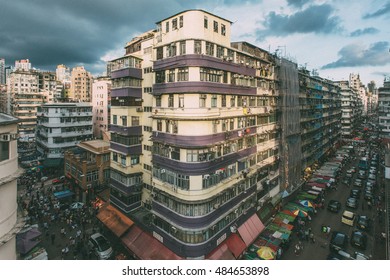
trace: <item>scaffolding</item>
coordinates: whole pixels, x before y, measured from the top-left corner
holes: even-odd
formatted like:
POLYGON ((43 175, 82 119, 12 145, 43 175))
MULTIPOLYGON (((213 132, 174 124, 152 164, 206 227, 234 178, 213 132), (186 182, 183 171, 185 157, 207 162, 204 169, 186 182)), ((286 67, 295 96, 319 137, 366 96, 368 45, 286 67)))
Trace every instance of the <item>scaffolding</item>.
POLYGON ((281 174, 281 191, 286 191, 290 194, 297 189, 301 184, 301 161, 302 157, 301 144, 300 119, 299 90, 298 71, 297 64, 283 58, 277 59, 279 87, 279 95, 280 99, 279 106, 281 129, 281 147, 280 152, 281 174))

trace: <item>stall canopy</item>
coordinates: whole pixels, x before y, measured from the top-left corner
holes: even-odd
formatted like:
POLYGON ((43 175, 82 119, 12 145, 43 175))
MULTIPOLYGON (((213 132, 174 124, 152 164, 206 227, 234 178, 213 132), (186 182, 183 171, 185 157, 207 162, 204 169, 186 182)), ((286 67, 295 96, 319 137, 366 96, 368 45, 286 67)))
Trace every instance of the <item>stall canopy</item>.
POLYGON ((156 239, 149 234, 145 232, 135 225, 134 224, 131 228, 121 239, 124 245, 140 259, 143 260, 177 260, 182 259, 156 239))
POLYGON ((229 249, 227 243, 222 243, 222 244, 212 251, 206 258, 210 260, 235 260, 235 258, 232 253, 229 249))
POLYGON ((121 237, 134 223, 133 221, 111 205, 107 205, 107 206, 102 207, 97 215, 97 218, 118 237, 121 237))
POLYGON ((61 199, 69 197, 75 194, 71 191, 69 190, 65 190, 63 191, 55 192, 54 195, 57 199, 61 199))
POLYGON ((226 240, 226 243, 229 249, 233 254, 235 258, 237 258, 243 253, 246 248, 246 246, 244 242, 239 236, 238 234, 234 233, 232 233, 230 237, 226 240))
POLYGON ((240 235, 244 241, 246 245, 247 246, 248 246, 255 240, 265 227, 257 215, 258 214, 253 214, 245 223, 238 228, 238 231, 240 235))

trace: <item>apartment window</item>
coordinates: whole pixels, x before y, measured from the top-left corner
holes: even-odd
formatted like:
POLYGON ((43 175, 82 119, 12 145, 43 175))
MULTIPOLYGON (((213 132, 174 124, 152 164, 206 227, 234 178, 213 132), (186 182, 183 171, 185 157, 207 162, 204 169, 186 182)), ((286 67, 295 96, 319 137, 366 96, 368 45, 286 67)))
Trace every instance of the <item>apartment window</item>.
POLYGON ((217 46, 217 56, 218 58, 222 58, 224 55, 224 48, 221 46, 217 46))
POLYGON ((234 130, 234 119, 230 119, 229 122, 229 128, 230 130, 234 130))
POLYGON ((132 126, 139 126, 140 124, 140 118, 136 116, 132 116, 131 118, 132 124, 132 126))
POLYGON ((173 43, 168 46, 167 47, 167 57, 171 57, 176 56, 176 45, 177 44, 173 43))
POLYGON ((172 133, 174 134, 178 134, 178 121, 171 121, 172 127, 172 133))
POLYGON ((118 162, 118 153, 114 152, 113 153, 113 161, 118 162))
POLYGON ((184 21, 183 16, 180 16, 179 19, 179 28, 182 28, 184 24, 184 21))
POLYGON ((194 54, 202 54, 202 45, 200 40, 195 40, 194 43, 194 54))
POLYGON ((169 70, 168 77, 168 82, 175 82, 175 70, 169 70))
POLYGON ((177 23, 177 18, 176 18, 172 20, 172 30, 173 30, 177 29, 177 25, 178 21, 177 23))
POLYGON ((156 51, 157 60, 158 59, 163 59, 163 47, 158 47, 156 51))
POLYGON ((207 68, 200 67, 200 79, 201 81, 214 82, 220 82, 221 80, 221 74, 219 71, 219 70, 207 68))
POLYGON ((221 98, 221 107, 226 107, 226 95, 222 95, 221 98))
POLYGON ((227 120, 225 123, 225 120, 222 120, 222 130, 224 133, 227 129, 227 120))
POLYGON ((140 163, 140 161, 139 156, 131 156, 131 165, 135 165, 140 163))
POLYGON ((169 94, 168 99, 168 107, 173 108, 174 106, 174 98, 173 94, 169 94))
POLYGON ((179 108, 184 108, 184 95, 179 95, 179 108))
POLYGON ((223 24, 221 24, 221 35, 225 36, 226 34, 226 26, 223 24))
POLYGON ((186 53, 186 41, 181 41, 180 44, 180 55, 185 55, 186 53))
POLYGON ((200 97, 199 102, 199 106, 200 108, 204 108, 206 107, 206 103, 207 95, 205 94, 201 94, 200 97))
POLYGON ((156 107, 161 107, 161 96, 156 96, 156 107))
POLYGON ((166 25, 166 33, 170 32, 169 31, 169 23, 167 20, 166 25))
POLYGON ((162 120, 157 120, 157 131, 162 131, 162 120))
POLYGON ((121 155, 121 164, 125 166, 126 166, 126 155, 121 155))
POLYGON ((122 126, 127 126, 127 116, 122 116, 122 126))
POLYGON ((10 153, 9 147, 9 143, 8 141, 6 142, 0 142, 0 162, 6 160, 10 159, 9 158, 9 151, 10 153))
POLYGON ((206 42, 206 55, 214 56, 214 44, 209 42, 206 42))
POLYGON ((188 67, 184 67, 186 68, 179 68, 178 71, 178 75, 177 80, 180 81, 188 81, 188 76, 189 78, 188 73, 188 67))
POLYGON ((113 124, 116 125, 117 123, 117 115, 113 115, 113 124))
POLYGON ((156 71, 156 83, 165 83, 165 70, 161 70, 163 71, 156 71))
POLYGON ((219 22, 215 21, 213 23, 213 28, 214 32, 217 32, 218 34, 218 23, 219 22))
POLYGON ((206 16, 204 16, 204 28, 208 29, 208 17, 206 16))
POLYGON ((170 121, 168 120, 165 121, 166 127, 165 125, 166 129, 165 132, 168 133, 170 133, 171 130, 169 129, 171 128, 170 125, 170 121))
POLYGON ((233 95, 230 99, 230 107, 235 107, 235 103, 236 97, 234 96, 233 95))
POLYGON ((211 107, 217 107, 217 95, 212 95, 211 100, 211 107))

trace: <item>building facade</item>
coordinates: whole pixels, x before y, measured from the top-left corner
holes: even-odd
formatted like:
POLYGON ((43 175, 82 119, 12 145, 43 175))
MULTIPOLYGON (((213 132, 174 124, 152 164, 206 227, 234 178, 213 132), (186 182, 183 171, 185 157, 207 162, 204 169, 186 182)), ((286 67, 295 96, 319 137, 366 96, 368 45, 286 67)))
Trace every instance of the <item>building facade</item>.
POLYGON ((93 118, 93 133, 94 137, 101 139, 109 140, 108 127, 110 123, 111 97, 111 80, 107 77, 102 77, 94 80, 92 87, 92 96, 93 118))
POLYGON ((300 69, 299 74, 300 103, 301 109, 300 119, 301 133, 302 169, 303 170, 322 160, 332 151, 336 148, 342 135, 344 115, 342 113, 346 100, 339 86, 332 81, 317 76, 313 76, 305 69, 300 69))
POLYGON ((26 70, 16 70, 12 72, 7 80, 7 90, 10 102, 9 106, 10 114, 22 120, 19 124, 20 141, 33 141, 35 138, 35 133, 37 117, 37 109, 44 101, 44 96, 39 87, 39 73, 34 70, 24 71, 26 70))
POLYGON ((379 132, 379 136, 381 139, 382 137, 385 142, 390 142, 390 77, 386 77, 383 86, 378 89, 378 114, 379 132))
POLYGON ((4 85, 6 83, 5 68, 5 60, 4 58, 0 58, 0 85, 4 85))
POLYGON ((50 158, 63 158, 66 150, 74 147, 82 141, 88 140, 92 140, 92 106, 88 103, 54 103, 52 104, 44 104, 38 107, 37 117, 36 140, 38 152, 43 155, 45 159, 50 158))
POLYGON ((277 125, 278 113, 276 109, 278 90, 275 84, 275 58, 264 50, 244 42, 231 42, 230 35, 231 22, 215 15, 199 10, 189 10, 158 22, 156 30, 145 33, 126 44, 124 56, 110 62, 110 70, 112 81, 111 126, 111 203, 145 227, 168 248, 183 258, 207 258, 208 254, 251 218, 262 205, 280 192, 279 175, 279 161, 280 129, 277 125))
POLYGON ((89 141, 84 141, 77 144, 77 153, 74 149, 66 150, 64 158, 64 173, 73 183, 72 185, 78 189, 77 191, 80 199, 85 202, 89 202, 92 198, 94 194, 108 187, 110 176, 110 153, 109 148, 110 144, 108 141, 98 140, 93 140, 89 141))
POLYGON ((71 92, 69 98, 74 101, 81 102, 91 102, 92 96, 92 85, 93 79, 91 73, 88 72, 84 67, 85 66, 79 66, 74 68, 73 68, 71 72, 71 92))
POLYGON ((17 141, 17 129, 18 119, 9 115, 0 113, 0 187, 0 203, 1 207, 0 216, 0 260, 17 260, 16 245, 16 234, 19 232, 23 225, 22 219, 18 217, 17 190, 17 180, 23 171, 18 166, 17 141))
POLYGON ((20 60, 16 60, 15 62, 15 66, 14 70, 30 71, 31 69, 31 64, 29 60, 30 59, 24 59, 20 60))

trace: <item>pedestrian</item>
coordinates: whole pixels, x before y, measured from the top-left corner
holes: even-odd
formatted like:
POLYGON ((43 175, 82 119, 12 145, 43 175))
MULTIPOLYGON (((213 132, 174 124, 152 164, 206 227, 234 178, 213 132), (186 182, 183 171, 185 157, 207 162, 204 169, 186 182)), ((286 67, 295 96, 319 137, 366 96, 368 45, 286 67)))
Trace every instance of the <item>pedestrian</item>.
POLYGON ((309 231, 307 228, 304 233, 305 237, 305 240, 308 241, 309 241, 309 231))
POLYGON ((315 240, 313 232, 312 234, 311 232, 309 236, 311 243, 315 243, 315 240))
POLYGON ((56 236, 55 233, 52 233, 51 236, 51 243, 53 246, 55 239, 56 236))

